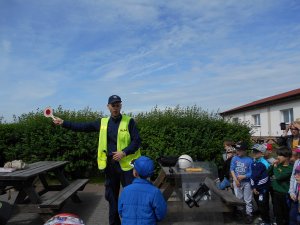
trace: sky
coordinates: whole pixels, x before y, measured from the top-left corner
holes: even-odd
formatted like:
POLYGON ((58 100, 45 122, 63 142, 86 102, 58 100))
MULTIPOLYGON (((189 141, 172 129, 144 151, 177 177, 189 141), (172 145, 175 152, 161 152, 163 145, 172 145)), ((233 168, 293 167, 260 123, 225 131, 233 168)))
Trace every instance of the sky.
POLYGON ((158 0, 50 0, 0 0, 0 116, 9 122, 16 116, 49 106, 55 108, 61 106, 68 110, 81 110, 88 107, 95 111, 101 111, 107 114, 107 100, 110 95, 117 94, 123 99, 123 112, 130 113, 148 112, 156 106, 160 109, 178 106, 184 107, 196 105, 209 112, 220 112, 266 97, 300 88, 300 1, 296 0, 177 0, 162 1, 158 0))

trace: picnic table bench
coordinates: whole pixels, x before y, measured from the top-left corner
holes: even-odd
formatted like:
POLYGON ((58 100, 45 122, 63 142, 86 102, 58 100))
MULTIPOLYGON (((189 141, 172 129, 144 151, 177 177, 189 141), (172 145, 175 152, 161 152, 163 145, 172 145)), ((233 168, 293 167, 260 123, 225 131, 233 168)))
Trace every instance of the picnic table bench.
MULTIPOLYGON (((77 191, 83 190, 84 186, 88 183, 88 179, 78 179, 74 181, 69 185, 62 190, 58 192, 51 196, 52 197, 42 202, 39 206, 41 208, 47 208, 55 210, 59 210, 63 205, 67 199, 74 195, 77 191)), ((74 199, 75 202, 80 202, 80 200, 74 199)))
POLYGON ((53 214, 60 210, 68 199, 70 198, 75 202, 81 202, 76 192, 84 189, 89 180, 87 179, 79 179, 70 183, 64 175, 64 168, 68 161, 41 161, 35 163, 29 164, 27 168, 10 172, 0 172, 0 186, 6 188, 13 187, 18 193, 13 203, 14 209, 23 212, 31 212, 43 214, 53 214), (60 184, 50 184, 47 179, 49 172, 57 179, 60 184), (37 181, 40 181, 41 186, 36 185, 37 181))
POLYGON ((208 178, 205 178, 204 182, 209 188, 212 191, 221 198, 221 199, 226 205, 235 207, 236 206, 245 206, 245 202, 243 200, 239 199, 230 191, 225 190, 221 190, 216 187, 215 183, 211 178, 207 177, 208 178))

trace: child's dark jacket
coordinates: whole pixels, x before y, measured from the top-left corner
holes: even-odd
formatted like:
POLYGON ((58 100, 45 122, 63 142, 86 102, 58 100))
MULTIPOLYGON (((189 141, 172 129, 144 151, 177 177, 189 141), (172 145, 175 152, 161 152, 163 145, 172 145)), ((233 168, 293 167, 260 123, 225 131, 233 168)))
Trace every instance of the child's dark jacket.
POLYGON ((262 156, 261 158, 254 160, 251 166, 252 173, 250 179, 251 187, 252 189, 256 189, 258 192, 262 192, 264 190, 268 190, 270 185, 270 180, 268 174, 268 170, 269 164, 262 156))

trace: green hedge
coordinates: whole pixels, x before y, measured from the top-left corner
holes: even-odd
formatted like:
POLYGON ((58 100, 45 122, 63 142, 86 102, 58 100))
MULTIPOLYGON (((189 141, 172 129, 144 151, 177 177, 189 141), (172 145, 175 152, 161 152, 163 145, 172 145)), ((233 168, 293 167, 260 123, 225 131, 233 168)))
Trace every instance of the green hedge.
MULTIPOLYGON (((88 176, 98 171, 96 165, 96 152, 98 141, 98 133, 94 133, 74 132, 53 124, 51 119, 44 117, 42 109, 37 111, 21 115, 20 117, 15 119, 14 123, 8 123, 0 124, 0 151, 3 151, 7 161, 15 159, 21 159, 26 162, 29 163, 41 160, 65 160, 70 162, 66 169, 70 174, 72 176, 88 176)), ((60 106, 59 108, 55 110, 55 115, 64 119, 81 122, 87 121, 96 120, 103 116, 102 113, 93 112, 88 108, 78 111, 63 110, 60 106)))
MULTIPOLYGON (((142 153, 155 159, 163 155, 176 155, 189 154, 194 160, 213 161, 220 166, 222 161, 223 140, 231 140, 235 141, 244 140, 250 142, 250 128, 245 124, 236 124, 230 123, 220 118, 218 114, 214 113, 209 113, 196 106, 183 108, 179 107, 173 108, 168 108, 161 110, 155 108, 149 112, 144 113, 140 113, 134 117, 138 127, 142 141, 142 153)), ((67 171, 74 177, 90 176, 99 174, 96 163, 96 156, 98 141, 98 132, 89 133, 79 132, 74 132, 53 124, 50 118, 44 118, 42 110, 38 110, 35 112, 31 112, 14 119, 14 123, 0 123, 0 149, 5 155, 7 161, 19 159, 29 163, 41 160, 66 160, 70 162, 67 167, 67 171)), ((64 110, 61 106, 54 110, 56 116, 68 120, 81 122, 97 120, 105 115, 101 112, 94 112, 89 108, 77 111, 64 110)))
POLYGON ((156 108, 149 113, 140 113, 136 118, 142 139, 143 153, 155 159, 163 155, 168 155, 179 156, 183 154, 189 154, 194 160, 205 161, 214 161, 217 165, 221 165, 222 163, 223 141, 228 140, 237 141, 244 140, 250 143, 250 128, 245 124, 236 124, 230 123, 220 118, 218 114, 213 113, 209 113, 196 106, 184 108, 178 106, 174 109, 168 108, 162 111, 156 108))

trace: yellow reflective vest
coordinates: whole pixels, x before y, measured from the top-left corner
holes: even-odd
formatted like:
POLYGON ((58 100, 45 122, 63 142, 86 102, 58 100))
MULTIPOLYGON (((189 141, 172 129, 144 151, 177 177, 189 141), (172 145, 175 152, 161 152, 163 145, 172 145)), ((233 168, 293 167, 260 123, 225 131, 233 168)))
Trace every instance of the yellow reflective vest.
MULTIPOLYGON (((98 164, 98 168, 101 170, 105 169, 107 164, 107 152, 108 154, 107 145, 107 134, 108 122, 110 117, 106 117, 108 118, 102 118, 101 120, 101 124, 99 137, 98 152, 97 160, 98 164)), ((117 143, 117 151, 121 151, 129 145, 131 141, 131 139, 128 127, 130 119, 131 119, 129 116, 123 115, 122 116, 118 130, 117 143)), ((132 169, 130 162, 134 159, 138 158, 141 154, 139 148, 134 154, 130 154, 122 158, 119 162, 122 170, 125 171, 132 169)))

